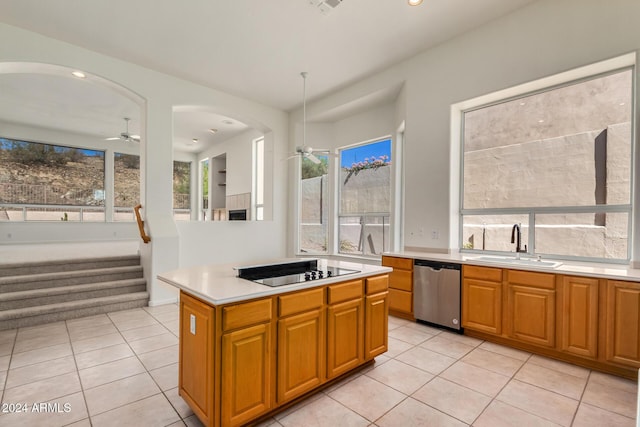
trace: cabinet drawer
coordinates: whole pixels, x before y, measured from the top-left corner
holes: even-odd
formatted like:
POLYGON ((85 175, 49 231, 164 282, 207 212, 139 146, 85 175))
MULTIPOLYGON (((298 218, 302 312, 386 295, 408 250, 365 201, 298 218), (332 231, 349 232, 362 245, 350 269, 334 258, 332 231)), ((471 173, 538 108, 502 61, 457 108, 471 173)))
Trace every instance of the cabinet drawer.
POLYGON ((356 280, 328 286, 328 304, 334 304, 340 302, 358 298, 361 298, 363 294, 363 286, 362 280, 356 280))
POLYGON ((279 316, 282 317, 311 310, 322 306, 324 302, 324 288, 320 288, 302 292, 298 292, 278 297, 279 303, 279 316))
POLYGON ((413 312, 412 309, 413 295, 411 292, 401 291, 402 290, 389 289, 389 309, 411 314, 413 312))
POLYGON ((470 278, 498 282, 502 282, 502 271, 500 268, 484 267, 475 266, 469 265, 463 265, 463 278, 470 278))
POLYGON ((507 281, 511 284, 523 285, 547 289, 555 289, 555 274, 543 273, 539 273, 527 271, 513 270, 507 270, 507 281))
POLYGON ((272 316, 272 302, 271 298, 261 299, 261 300, 229 306, 223 308, 222 319, 222 327, 224 331, 230 330, 264 322, 271 320, 272 316))
POLYGON ((392 288, 411 292, 413 289, 413 272, 404 270, 395 270, 390 273, 389 280, 389 287, 392 288))
POLYGON ((388 289, 388 285, 389 279, 388 275, 382 275, 384 276, 379 276, 366 279, 366 294, 369 295, 385 291, 388 289))
POLYGON ((395 269, 399 269, 412 270, 413 268, 413 259, 382 256, 382 265, 385 266, 391 267, 395 269))

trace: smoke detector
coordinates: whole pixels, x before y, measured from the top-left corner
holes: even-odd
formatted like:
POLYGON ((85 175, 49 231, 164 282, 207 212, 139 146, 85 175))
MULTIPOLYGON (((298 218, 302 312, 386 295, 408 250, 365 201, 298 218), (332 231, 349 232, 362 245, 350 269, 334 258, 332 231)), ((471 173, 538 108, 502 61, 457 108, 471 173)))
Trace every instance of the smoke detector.
POLYGON ((317 7, 320 12, 323 13, 327 13, 341 4, 343 0, 309 0, 309 2, 312 6, 317 7))

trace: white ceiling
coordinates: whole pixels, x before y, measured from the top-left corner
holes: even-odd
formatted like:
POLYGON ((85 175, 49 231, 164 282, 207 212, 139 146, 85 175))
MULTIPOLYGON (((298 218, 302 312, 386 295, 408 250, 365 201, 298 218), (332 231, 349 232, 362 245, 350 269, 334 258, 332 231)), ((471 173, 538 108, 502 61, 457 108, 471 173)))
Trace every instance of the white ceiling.
MULTIPOLYGON (((1 0, 0 5, 0 21, 236 95, 287 111, 301 106, 301 71, 308 71, 307 97, 311 100, 344 87, 387 67, 517 9, 536 0, 425 0, 421 6, 410 7, 405 0, 345 0, 329 13, 322 13, 307 0, 88 0, 1 0)), ((9 119, 25 123, 34 105, 56 104, 56 112, 49 111, 51 121, 63 127, 67 119, 53 115, 74 109, 61 105, 74 103, 88 91, 65 91, 64 87, 70 80, 53 85, 41 76, 9 76, 0 77, 0 119, 9 119), (17 108, 8 96, 18 92, 24 105, 17 108), (24 92, 17 89, 39 87, 28 94, 31 104, 25 102, 24 92)), ((121 117, 134 116, 130 133, 137 133, 135 112, 128 111, 127 101, 112 99, 107 94, 91 93, 92 100, 100 99, 103 103, 80 101, 83 113, 70 118, 72 122, 95 120, 102 114, 109 117, 110 127, 104 126, 99 132, 120 134, 124 125, 121 117)), ((176 140, 188 141, 223 117, 203 113, 198 118, 183 114, 174 121, 176 140)), ((215 138, 222 140, 234 135, 221 132, 215 138)))

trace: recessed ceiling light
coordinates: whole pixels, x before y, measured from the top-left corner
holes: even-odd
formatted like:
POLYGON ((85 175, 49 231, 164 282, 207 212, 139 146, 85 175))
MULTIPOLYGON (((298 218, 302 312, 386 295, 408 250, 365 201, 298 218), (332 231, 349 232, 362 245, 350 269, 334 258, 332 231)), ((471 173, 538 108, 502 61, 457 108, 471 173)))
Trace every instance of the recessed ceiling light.
POLYGON ((540 119, 539 121, 538 119, 538 123, 543 123, 544 121, 544 119, 540 119))
POLYGON ((408 0, 408 4, 411 6, 417 6, 421 4, 423 0, 408 0))
POLYGON ((222 123, 229 125, 232 125, 233 123, 233 121, 226 119, 227 120, 223 120, 222 123))
POLYGON ((83 72, 79 71, 74 71, 71 73, 74 77, 81 78, 86 78, 86 76, 83 72))
POLYGON ((519 102, 521 103, 518 105, 523 106, 525 105, 525 102, 519 102))
POLYGON ((193 138, 192 141, 194 144, 197 143, 198 143, 198 139, 197 138, 193 138))
POLYGON ((623 102, 618 105, 623 106, 626 104, 623 102))
POLYGON ((208 130, 210 131, 209 132, 213 133, 213 134, 217 133, 218 129, 212 128, 208 130))

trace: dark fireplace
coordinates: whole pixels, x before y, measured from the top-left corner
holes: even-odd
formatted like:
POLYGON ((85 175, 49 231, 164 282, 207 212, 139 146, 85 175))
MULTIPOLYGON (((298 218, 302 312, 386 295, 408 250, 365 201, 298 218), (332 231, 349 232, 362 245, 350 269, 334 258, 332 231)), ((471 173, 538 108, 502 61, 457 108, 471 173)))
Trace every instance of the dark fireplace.
POLYGON ((247 219, 247 210, 245 209, 241 209, 239 210, 229 210, 228 216, 228 220, 242 220, 246 221, 247 219))

